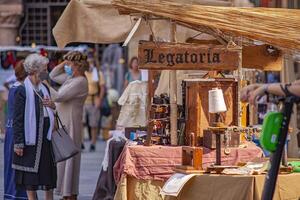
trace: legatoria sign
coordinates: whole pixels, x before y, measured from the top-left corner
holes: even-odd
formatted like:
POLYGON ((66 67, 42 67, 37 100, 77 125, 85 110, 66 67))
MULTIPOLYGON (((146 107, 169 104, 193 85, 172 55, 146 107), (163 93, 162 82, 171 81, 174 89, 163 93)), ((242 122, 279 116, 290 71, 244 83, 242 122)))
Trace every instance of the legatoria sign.
POLYGON ((173 70, 185 69, 204 70, 234 70, 238 68, 239 60, 239 49, 228 49, 223 46, 219 46, 215 45, 211 46, 206 45, 186 44, 164 43, 158 43, 156 44, 152 42, 141 41, 139 45, 139 67, 142 69, 156 69, 160 70, 164 69, 173 70))

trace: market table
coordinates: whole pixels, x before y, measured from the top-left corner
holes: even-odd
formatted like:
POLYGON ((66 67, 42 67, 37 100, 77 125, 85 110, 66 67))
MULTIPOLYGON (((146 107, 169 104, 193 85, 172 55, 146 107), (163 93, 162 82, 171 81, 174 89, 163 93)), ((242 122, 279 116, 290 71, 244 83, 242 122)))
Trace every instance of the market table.
MULTIPOLYGON (((181 164, 182 147, 158 146, 130 146, 126 145, 114 167, 114 175, 118 188, 115 197, 116 200, 146 199, 163 199, 159 194, 161 188, 165 182, 174 172, 173 170, 175 166, 181 164)), ((263 156, 262 150, 254 145, 253 143, 248 143, 247 148, 231 148, 230 155, 225 155, 222 151, 222 165, 234 165, 240 162, 246 162, 255 158, 259 158, 263 156)), ((203 151, 203 168, 207 167, 215 162, 215 150, 204 148, 203 151)))
MULTIPOLYGON (((218 175, 209 175, 206 174, 202 175, 198 175, 190 180, 184 187, 178 197, 164 196, 160 196, 160 189, 164 186, 164 181, 148 180, 137 180, 136 178, 128 176, 123 176, 121 182, 119 183, 116 195, 114 200, 135 200, 139 199, 164 200, 208 200, 206 199, 215 200, 261 200, 261 199, 265 176, 264 175, 248 176, 218 175)), ((293 173, 295 174, 281 175, 278 176, 278 181, 273 200, 299 200, 300 196, 300 173, 293 173)))
MULTIPOLYGON (((220 175, 198 175, 190 180, 184 187, 178 197, 165 197, 166 200, 203 200, 221 200, 261 200, 262 192, 264 183, 265 175, 248 176, 220 175)), ((300 197, 300 173, 292 173, 294 174, 279 175, 277 184, 273 200, 298 200, 300 197)))

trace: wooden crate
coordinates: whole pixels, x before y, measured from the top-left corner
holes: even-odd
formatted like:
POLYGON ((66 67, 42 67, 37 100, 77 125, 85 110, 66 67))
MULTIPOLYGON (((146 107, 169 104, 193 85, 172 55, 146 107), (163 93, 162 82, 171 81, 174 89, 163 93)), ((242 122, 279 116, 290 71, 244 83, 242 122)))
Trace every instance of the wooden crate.
MULTIPOLYGON (((225 102, 227 107, 227 112, 222 114, 222 119, 225 125, 238 125, 238 83, 233 79, 228 79, 223 78, 219 79, 187 79, 183 81, 183 93, 185 110, 186 128, 186 135, 189 135, 189 133, 194 132, 197 136, 197 141, 199 146, 203 146, 203 130, 208 128, 211 124, 213 117, 213 115, 208 112, 208 91, 213 88, 218 87, 223 90, 225 102)), ((188 144, 188 139, 186 136, 186 144, 188 144)))

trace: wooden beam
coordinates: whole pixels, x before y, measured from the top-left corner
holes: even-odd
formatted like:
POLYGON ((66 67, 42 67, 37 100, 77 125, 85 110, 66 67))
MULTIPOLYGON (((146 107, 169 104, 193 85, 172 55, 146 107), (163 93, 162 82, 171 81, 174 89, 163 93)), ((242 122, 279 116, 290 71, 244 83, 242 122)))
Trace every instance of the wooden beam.
MULTIPOLYGON (((178 144, 177 135, 177 120, 178 116, 177 105, 177 83, 176 70, 171 70, 170 73, 170 109, 171 107, 170 114, 170 127, 171 141, 171 145, 176 145, 178 144)), ((170 33, 171 39, 170 37, 171 42, 176 42, 176 23, 172 22, 171 23, 170 33)))
POLYGON ((238 72, 238 93, 237 91, 238 99, 238 126, 241 127, 242 111, 242 104, 240 100, 240 94, 242 87, 242 51, 241 51, 237 54, 239 54, 239 60, 238 58, 239 64, 238 69, 237 74, 238 72))

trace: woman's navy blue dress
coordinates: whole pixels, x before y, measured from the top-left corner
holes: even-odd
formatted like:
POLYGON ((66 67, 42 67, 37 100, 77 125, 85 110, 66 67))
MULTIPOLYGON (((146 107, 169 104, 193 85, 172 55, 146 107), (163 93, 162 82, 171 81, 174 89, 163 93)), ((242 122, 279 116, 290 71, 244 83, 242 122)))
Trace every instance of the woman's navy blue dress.
POLYGON ((12 167, 13 148, 14 144, 13 139, 13 126, 12 128, 13 120, 14 105, 15 93, 17 88, 16 84, 10 88, 8 98, 8 111, 6 128, 6 132, 4 148, 4 199, 7 200, 26 200, 27 198, 26 191, 22 189, 18 189, 16 188, 15 177, 15 171, 12 167))

